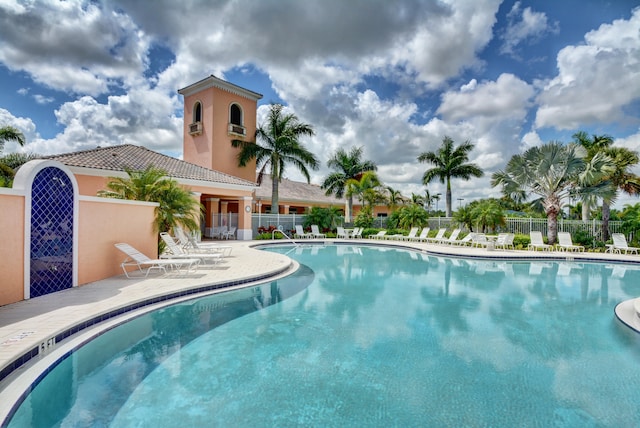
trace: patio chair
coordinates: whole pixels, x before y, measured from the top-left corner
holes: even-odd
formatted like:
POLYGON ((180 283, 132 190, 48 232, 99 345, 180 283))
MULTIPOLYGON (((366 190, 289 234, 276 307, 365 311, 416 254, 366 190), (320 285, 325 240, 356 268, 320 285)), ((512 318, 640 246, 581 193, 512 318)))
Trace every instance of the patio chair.
POLYGON ((412 227, 408 235, 399 237, 400 240, 410 240, 416 237, 418 233, 419 228, 417 227, 412 227))
POLYGON ((136 249, 129 244, 125 243, 116 243, 115 247, 128 256, 121 264, 124 273, 127 278, 131 278, 127 269, 128 266, 134 266, 139 270, 144 273, 144 277, 148 276, 151 270, 156 269, 166 274, 167 272, 166 268, 168 267, 179 271, 184 266, 187 272, 195 271, 200 263, 200 259, 196 258, 164 259, 152 259, 147 256, 136 249))
POLYGON ((470 232, 461 239, 451 240, 453 241, 447 242, 451 245, 458 245, 462 246, 471 245, 475 235, 475 233, 471 232, 470 232))
POLYGON ((472 239, 471 245, 474 247, 488 247, 490 242, 486 235, 483 233, 475 233, 472 239))
POLYGON ((440 240, 436 243, 443 244, 453 244, 457 239, 457 238, 461 231, 461 229, 457 228, 455 229, 454 229, 449 237, 444 237, 440 240))
POLYGON ((437 233, 435 237, 428 238, 430 237, 425 238, 425 242, 431 243, 435 243, 438 242, 443 239, 446 231, 446 228, 440 228, 437 233))
POLYGON ((218 263, 222 258, 222 254, 216 253, 188 252, 176 243, 174 239, 166 232, 161 232, 160 235, 166 246, 166 251, 159 257, 168 259, 185 258, 199 258, 203 263, 206 261, 210 261, 214 264, 218 263))
POLYGON ((181 227, 175 227, 174 232, 183 249, 189 252, 196 252, 205 253, 210 252, 219 253, 223 256, 230 256, 233 248, 231 245, 223 245, 211 242, 203 243, 197 241, 193 234, 185 232, 181 227))
POLYGON ((425 240, 428 236, 430 229, 429 227, 424 227, 421 232, 418 236, 407 239, 410 241, 414 241, 421 242, 425 240))
POLYGON ((553 249, 553 245, 545 244, 543 240, 542 233, 539 231, 530 231, 530 243, 528 246, 528 250, 536 251, 540 249, 544 251, 550 251, 553 249))
POLYGON ((510 248, 514 250, 514 245, 513 243, 515 235, 512 233, 500 233, 497 238, 494 245, 496 249, 501 248, 505 250, 510 248))
POLYGON ((236 239, 236 232, 237 228, 235 227, 229 227, 222 235, 222 239, 226 239, 227 240, 232 239, 236 239))
POLYGON ((337 227, 337 231, 336 236, 338 238, 343 238, 347 239, 350 237, 348 232, 342 227, 337 227))
POLYGON ((355 239, 358 238, 362 238, 362 233, 364 229, 365 228, 354 228, 354 229, 351 235, 351 238, 355 239))
POLYGON ((638 254, 638 251, 640 248, 634 247, 630 247, 627 242, 625 235, 621 233, 612 233, 613 244, 611 249, 613 253, 614 252, 619 253, 624 252, 624 254, 638 254))
POLYGON ((310 233, 304 232, 302 225, 295 225, 295 229, 294 238, 299 238, 303 239, 312 238, 314 233, 310 233))
POLYGON ((369 239, 383 239, 385 236, 387 231, 385 230, 381 230, 383 231, 379 231, 377 234, 371 235, 368 236, 369 239))
POLYGON ((318 225, 311 225, 311 236, 315 238, 326 238, 326 234, 320 232, 319 227, 318 225))
POLYGON ((569 232, 558 232, 558 238, 559 242, 556 244, 556 248, 560 251, 571 251, 584 252, 586 247, 579 245, 573 245, 571 235, 569 232))

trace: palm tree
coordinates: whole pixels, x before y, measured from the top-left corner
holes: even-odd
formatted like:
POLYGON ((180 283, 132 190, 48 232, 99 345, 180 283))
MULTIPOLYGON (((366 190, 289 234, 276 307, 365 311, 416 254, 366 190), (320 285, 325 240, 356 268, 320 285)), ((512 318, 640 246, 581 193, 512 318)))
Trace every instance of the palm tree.
POLYGON ((376 203, 384 199, 382 194, 378 189, 381 184, 376 173, 372 171, 366 171, 361 175, 359 179, 349 179, 346 184, 346 193, 347 199, 356 195, 365 206, 368 202, 371 207, 376 203))
MULTIPOLYGON (((371 161, 361 161, 363 151, 362 147, 354 147, 347 153, 342 149, 338 149, 334 155, 327 161, 327 166, 335 171, 327 176, 322 183, 321 187, 326 190, 326 195, 334 194, 338 198, 342 198, 346 192, 347 183, 350 179, 359 180, 363 173, 367 171, 376 171, 377 167, 375 163, 371 161)), ((352 214, 353 202, 352 196, 347 197, 348 209, 348 216, 346 220, 349 221, 352 214)))
POLYGON ((241 140, 233 140, 231 143, 234 148, 240 148, 238 155, 238 163, 242 168, 255 158, 259 170, 258 177, 259 185, 268 168, 272 181, 272 200, 271 211, 279 213, 279 198, 278 191, 279 183, 283 178, 286 165, 290 163, 296 166, 309 182, 311 178, 307 167, 314 170, 318 169, 319 163, 315 156, 302 145, 299 140, 303 136, 313 136, 314 132, 311 125, 300 122, 296 115, 283 113, 283 106, 279 104, 271 104, 266 123, 261 125, 256 131, 255 142, 249 142, 241 140), (258 144, 259 139, 263 145, 258 144))
POLYGON ((405 206, 400 210, 399 217, 399 226, 405 229, 409 229, 413 227, 423 227, 428 225, 428 221, 429 217, 427 212, 423 208, 421 205, 413 204, 405 206))
POLYGON ((480 201, 471 208, 471 214, 474 220, 478 225, 483 233, 486 232, 487 227, 495 231, 498 226, 504 226, 506 222, 503 208, 500 206, 499 202, 494 199, 485 199, 480 201))
POLYGON ((387 193, 387 205, 392 212, 396 209, 401 205, 405 203, 405 198, 399 190, 394 189, 390 186, 385 186, 387 193))
POLYGON ((441 146, 436 152, 425 152, 419 155, 418 160, 421 162, 427 162, 436 166, 426 171, 423 176, 423 184, 427 185, 437 177, 442 184, 446 183, 446 216, 450 218, 452 214, 451 191, 451 178, 461 178, 468 181, 471 177, 480 177, 484 175, 483 171, 475 164, 471 163, 467 163, 469 153, 475 146, 468 141, 466 141, 458 147, 454 147, 454 142, 450 137, 445 136, 441 146))
POLYGON ((582 147, 575 144, 565 145, 559 142, 551 142, 540 147, 533 147, 521 155, 514 155, 507 164, 505 170, 498 171, 493 174, 491 183, 493 187, 501 185, 504 195, 518 199, 526 195, 527 191, 539 196, 548 219, 548 229, 547 233, 549 244, 555 244, 557 235, 557 217, 562 210, 563 200, 571 194, 580 194, 597 197, 610 197, 613 192, 611 187, 607 182, 597 181, 612 171, 611 160, 607 157, 598 152, 588 163, 585 158, 586 150, 582 147))
MULTIPOLYGON (((10 126, 0 127, 0 153, 3 151, 5 142, 14 141, 23 147, 25 143, 25 138, 22 132, 20 132, 17 128, 10 126)), ((4 159, 0 159, 0 185, 5 186, 10 186, 15 173, 15 168, 6 163, 4 159)))
MULTIPOLYGON (((633 195, 640 193, 640 178, 628 170, 639 163, 640 159, 637 152, 620 147, 612 147, 614 142, 613 138, 607 135, 592 135, 590 138, 587 133, 583 131, 579 131, 573 135, 574 141, 584 147, 587 151, 587 160, 590 159, 598 153, 603 153, 612 159, 614 168, 610 176, 603 177, 603 180, 609 180, 616 190, 620 189, 626 193, 633 195)), ((615 193, 612 199, 603 199, 602 206, 602 240, 605 241, 609 239, 609 230, 608 226, 610 217, 610 204, 615 200, 615 193)), ((589 209, 595 204, 595 201, 581 198, 583 202, 582 219, 584 221, 588 220, 589 209)))
MULTIPOLYGON (((193 193, 179 185, 176 181, 167 177, 166 172, 153 166, 148 166, 144 170, 136 171, 126 168, 127 178, 119 177, 110 177, 107 187, 109 190, 98 191, 98 196, 111 198, 155 202, 160 204, 155 210, 154 229, 158 232, 168 232, 176 226, 181 226, 189 230, 198 230, 200 215, 202 207, 193 197, 193 193)), ((163 242, 159 240, 159 245, 163 242)))

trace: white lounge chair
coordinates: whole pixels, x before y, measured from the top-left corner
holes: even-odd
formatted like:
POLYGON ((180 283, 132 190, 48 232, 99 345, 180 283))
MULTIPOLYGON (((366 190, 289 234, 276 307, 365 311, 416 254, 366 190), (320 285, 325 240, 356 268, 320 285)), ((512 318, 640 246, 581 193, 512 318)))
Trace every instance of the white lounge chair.
POLYGON ((304 232, 302 225, 295 225, 295 229, 294 238, 298 238, 303 239, 312 238, 314 234, 310 233, 304 232))
POLYGON ((193 234, 185 232, 181 227, 175 227, 174 230, 176 237, 183 249, 189 252, 212 253, 219 253, 225 256, 230 256, 233 248, 231 245, 223 245, 211 242, 207 242, 205 243, 197 241, 193 234))
POLYGON ((408 235, 399 237, 400 240, 406 241, 414 239, 417 236, 419 228, 417 227, 412 227, 408 235))
POLYGON ((200 263, 200 259, 196 258, 164 259, 152 259, 147 256, 136 249, 129 244, 125 243, 116 243, 115 247, 122 252, 128 257, 121 263, 121 267, 126 277, 131 278, 126 268, 130 266, 134 266, 139 270, 147 277, 152 269, 156 269, 166 274, 166 268, 168 267, 179 271, 184 266, 187 272, 195 271, 200 263))
POLYGON ((351 238, 355 239, 358 238, 362 238, 362 233, 364 229, 365 228, 354 228, 354 229, 351 235, 351 238))
POLYGON ((206 261, 210 261, 215 264, 219 262, 222 258, 222 255, 218 253, 214 253, 188 252, 178 245, 172 237, 166 232, 161 232, 160 235, 166 246, 166 251, 159 257, 168 259, 185 258, 199 258, 202 262, 206 261))
POLYGON ((457 239, 457 238, 461 231, 461 229, 457 228, 455 229, 454 229, 449 237, 444 237, 436 243, 445 244, 450 244, 454 243, 457 239))
POLYGON ((638 254, 638 251, 640 248, 634 247, 630 247, 627 242, 625 235, 621 233, 613 233, 612 235, 613 243, 612 248, 612 252, 616 252, 619 253, 624 252, 624 254, 638 254))
POLYGON ((573 245, 571 235, 569 232, 558 232, 558 238, 559 242, 556 244, 556 248, 561 251, 571 251, 584 252, 586 247, 579 245, 573 245))
POLYGON ((488 247, 490 241, 489 240, 484 233, 475 233, 472 239, 472 244, 470 244, 474 247, 488 247))
POLYGON ((230 227, 222 234, 221 238, 224 239, 228 240, 231 239, 236 239, 236 233, 237 227, 230 227))
POLYGON ((530 231, 530 243, 528 246, 528 250, 536 251, 540 249, 544 251, 550 251, 553 249, 553 245, 545 244, 543 240, 542 233, 539 231, 530 231))
POLYGON ((368 236, 369 239, 384 239, 385 236, 387 231, 385 230, 381 230, 383 231, 379 231, 377 234, 368 236))
POLYGON ((319 227, 318 225, 311 225, 311 236, 315 238, 326 238, 326 234, 320 232, 319 227))
POLYGON ((494 245, 496 249, 500 248, 505 249, 505 250, 510 248, 514 250, 514 246, 513 243, 515 235, 512 233, 500 233, 497 238, 494 245))
POLYGON ((461 239, 458 239, 448 242, 451 245, 458 245, 463 246, 470 245, 472 242, 475 235, 475 233, 471 232, 470 232, 461 239))
POLYGON ((337 227, 337 231, 336 236, 338 238, 343 238, 347 239, 351 236, 350 235, 343 227, 337 227))
POLYGON ((446 228, 440 228, 437 233, 435 237, 428 238, 430 237, 425 238, 425 241, 429 243, 436 243, 442 240, 443 239, 446 232, 446 228))
POLYGON ((424 227, 421 232, 418 236, 410 238, 407 240, 421 242, 425 240, 428 236, 430 229, 429 227, 424 227))

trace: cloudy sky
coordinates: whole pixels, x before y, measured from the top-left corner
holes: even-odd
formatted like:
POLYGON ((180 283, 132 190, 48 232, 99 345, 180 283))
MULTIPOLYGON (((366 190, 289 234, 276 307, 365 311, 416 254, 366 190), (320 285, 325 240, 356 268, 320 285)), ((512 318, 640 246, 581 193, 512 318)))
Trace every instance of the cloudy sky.
MULTIPOLYGON (((490 188, 490 174, 503 168, 512 155, 552 140, 568 142, 576 131, 612 135, 617 145, 640 151, 640 2, 636 0, 240 0, 68 1, 46 0, 0 0, 0 125, 14 125, 24 132, 28 142, 24 150, 7 143, 4 153, 21 150, 41 154, 55 154, 128 142, 178 157, 182 155, 182 98, 176 91, 212 74, 263 95, 258 114, 260 120, 270 102, 285 103, 301 120, 314 126, 316 136, 303 142, 323 163, 311 178, 318 185, 327 174, 326 161, 340 147, 364 146, 364 157, 377 163, 382 181, 408 195, 426 191, 420 177, 429 166, 416 161, 420 153, 437 149, 446 134, 458 143, 468 140, 476 146, 470 158, 486 172, 482 179, 453 182, 453 200, 499 196, 499 190, 490 188)), ((445 191, 439 181, 427 186, 432 194, 445 191)), ((287 177, 298 181, 302 176, 291 168, 287 177)), ((639 200, 620 197, 618 207, 639 200)))

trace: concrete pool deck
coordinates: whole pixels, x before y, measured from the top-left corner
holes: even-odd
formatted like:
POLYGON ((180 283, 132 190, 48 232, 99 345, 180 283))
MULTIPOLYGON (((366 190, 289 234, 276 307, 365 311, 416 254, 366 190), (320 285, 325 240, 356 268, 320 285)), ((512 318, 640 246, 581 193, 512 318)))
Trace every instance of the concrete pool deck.
MULTIPOLYGON (((165 304, 180 299, 195 297, 199 293, 210 293, 245 287, 290 274, 297 266, 286 255, 262 251, 252 247, 273 243, 290 245, 290 241, 272 241, 225 241, 225 245, 233 245, 232 254, 217 265, 200 267, 195 273, 158 275, 153 273, 147 278, 128 279, 121 275, 75 288, 0 307, 0 392, 21 370, 27 361, 31 363, 49 354, 58 344, 55 339, 61 337, 64 341, 90 327, 97 326, 128 312, 159 303, 165 304)), ((310 239, 296 242, 309 245, 343 243, 391 246, 399 248, 409 248, 435 255, 483 259, 555 260, 559 261, 628 263, 640 266, 640 256, 623 254, 560 252, 555 251, 491 250, 487 249, 392 240, 350 239, 310 239)), ((629 327, 640 332, 640 319, 637 314, 633 299, 622 303, 615 308, 616 316, 629 327)))

